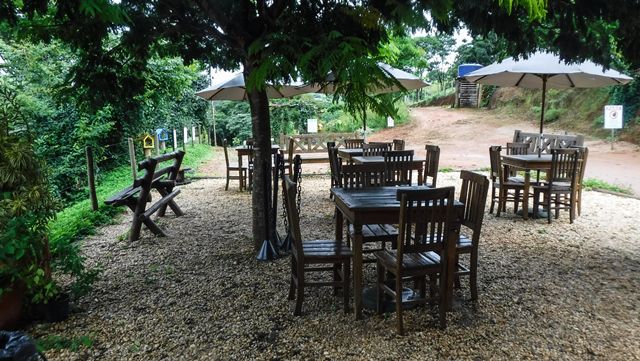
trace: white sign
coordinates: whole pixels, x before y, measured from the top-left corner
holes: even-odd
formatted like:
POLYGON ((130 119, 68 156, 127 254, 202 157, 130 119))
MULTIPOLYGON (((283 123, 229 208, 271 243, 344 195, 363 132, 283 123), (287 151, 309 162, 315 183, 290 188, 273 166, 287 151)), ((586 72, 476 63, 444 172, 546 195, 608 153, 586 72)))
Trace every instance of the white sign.
POLYGON ((387 119, 387 127, 394 127, 394 119, 390 116, 388 116, 387 119))
POLYGON ((619 129, 623 128, 623 105, 606 105, 604 111, 604 129, 619 129))
POLYGON ((318 120, 316 119, 307 119, 307 132, 310 133, 317 133, 318 131, 318 120))

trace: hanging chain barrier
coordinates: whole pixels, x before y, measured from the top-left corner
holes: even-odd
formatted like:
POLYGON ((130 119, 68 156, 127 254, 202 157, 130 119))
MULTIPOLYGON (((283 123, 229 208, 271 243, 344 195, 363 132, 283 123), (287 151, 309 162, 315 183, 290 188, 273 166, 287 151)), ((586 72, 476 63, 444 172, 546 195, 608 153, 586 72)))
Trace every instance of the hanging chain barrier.
POLYGON ((297 185, 297 205, 296 203, 298 215, 300 215, 301 205, 301 194, 302 176, 301 161, 301 157, 299 154, 294 157, 293 176, 295 181, 297 185))

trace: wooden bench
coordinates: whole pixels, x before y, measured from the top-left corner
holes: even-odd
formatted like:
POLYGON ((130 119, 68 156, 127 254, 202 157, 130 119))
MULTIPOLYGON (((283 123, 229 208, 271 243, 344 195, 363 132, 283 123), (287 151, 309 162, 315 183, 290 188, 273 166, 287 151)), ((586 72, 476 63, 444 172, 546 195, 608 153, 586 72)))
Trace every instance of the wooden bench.
POLYGON ((104 204, 116 206, 127 206, 134 212, 129 237, 130 241, 139 240, 142 223, 151 231, 157 236, 167 236, 155 223, 150 217, 157 212, 159 217, 165 216, 167 205, 176 216, 182 216, 183 213, 173 199, 180 193, 180 189, 176 188, 176 181, 185 152, 181 150, 174 152, 147 159, 138 164, 138 169, 145 171, 144 175, 134 180, 133 184, 106 200, 104 204), (162 197, 147 209, 147 203, 152 201, 150 191, 155 188, 162 197), (156 170, 158 164, 170 160, 174 160, 172 165, 156 170))
POLYGON ((296 154, 300 154, 302 163, 328 163, 329 161, 327 142, 334 142, 336 147, 345 147, 345 139, 353 139, 358 138, 357 133, 317 133, 315 134, 307 134, 287 136, 288 135, 280 135, 280 146, 282 154, 285 155, 285 160, 288 164, 292 164, 293 158, 296 154))
MULTIPOLYGON (((581 135, 567 135, 547 134, 543 134, 544 137, 541 149, 541 153, 546 153, 550 154, 550 149, 555 148, 567 148, 570 146, 582 146, 585 138, 581 135)), ((530 143, 529 153, 532 154, 537 153, 540 146, 540 133, 530 133, 519 130, 515 130, 513 140, 514 143, 530 143)))

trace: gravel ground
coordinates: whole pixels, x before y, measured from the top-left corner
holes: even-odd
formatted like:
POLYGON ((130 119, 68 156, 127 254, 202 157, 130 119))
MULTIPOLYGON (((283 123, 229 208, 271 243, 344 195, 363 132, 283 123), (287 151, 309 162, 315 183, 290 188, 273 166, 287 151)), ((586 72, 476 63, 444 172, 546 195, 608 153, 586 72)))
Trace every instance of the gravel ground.
MULTIPOLYGON (((486 215, 480 245, 479 302, 471 303, 465 280, 459 290, 445 332, 436 328, 435 310, 420 308, 404 313, 408 336, 395 336, 395 315, 379 317, 367 310, 361 322, 341 311, 341 297, 334 297, 328 288, 308 290, 301 317, 292 316, 294 302, 287 300, 289 259, 285 257, 269 263, 257 263, 251 243, 250 194, 237 192, 237 185, 225 193, 223 179, 206 179, 185 186, 177 201, 186 213, 185 217, 163 219, 160 223, 171 236, 157 239, 144 229, 140 242, 128 243, 124 237, 130 221, 128 215, 85 241, 84 249, 90 262, 105 268, 92 293, 76 304, 71 318, 63 323, 35 325, 27 331, 37 337, 57 335, 74 340, 89 335, 94 345, 76 350, 51 350, 46 353, 49 360, 126 359, 138 360, 315 359, 524 359, 640 359, 640 229, 638 213, 640 200, 585 191, 582 217, 570 225, 566 213, 549 226, 544 219, 524 221, 511 213, 499 217, 486 215)), ((305 239, 333 237, 332 203, 328 198, 329 179, 325 176, 303 177, 302 231, 305 239)), ((457 185, 458 173, 443 173, 439 179, 440 185, 457 185)), ((372 283, 375 277, 374 265, 366 266, 365 282, 372 283)))

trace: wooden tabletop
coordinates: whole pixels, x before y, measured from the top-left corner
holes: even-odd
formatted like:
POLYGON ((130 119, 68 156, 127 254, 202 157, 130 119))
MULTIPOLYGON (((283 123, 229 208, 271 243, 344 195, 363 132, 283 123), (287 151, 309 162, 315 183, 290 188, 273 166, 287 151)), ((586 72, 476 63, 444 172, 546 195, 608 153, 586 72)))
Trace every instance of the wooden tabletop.
MULTIPOLYGON (((382 156, 354 156, 350 159, 356 164, 371 164, 384 163, 384 157, 382 156)), ((425 158, 414 158, 412 162, 421 164, 425 162, 425 158)))
POLYGON ((519 168, 525 170, 543 170, 550 169, 551 167, 552 156, 549 154, 543 154, 539 156, 536 154, 528 154, 526 155, 502 155, 502 161, 503 165, 506 165, 519 168))
MULTIPOLYGON (((255 147, 251 148, 245 145, 242 145, 240 146, 235 147, 235 148, 238 153, 238 155, 248 155, 251 149, 255 149, 255 147)), ((275 144, 271 146, 271 153, 277 153, 280 148, 279 145, 275 144)))
POLYGON ((363 154, 363 149, 361 148, 339 148, 338 151, 338 156, 342 158, 347 160, 351 160, 353 156, 362 156, 363 154))

